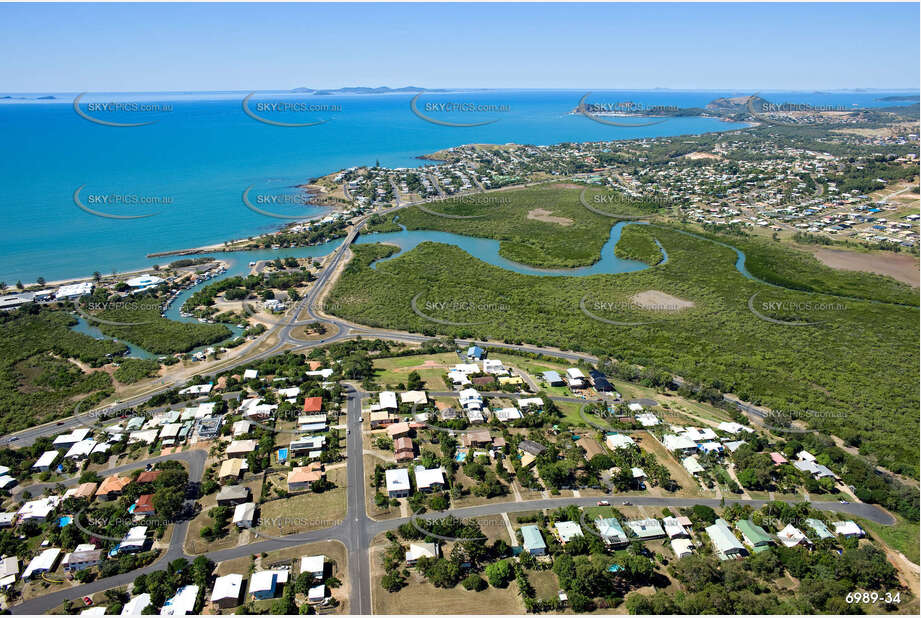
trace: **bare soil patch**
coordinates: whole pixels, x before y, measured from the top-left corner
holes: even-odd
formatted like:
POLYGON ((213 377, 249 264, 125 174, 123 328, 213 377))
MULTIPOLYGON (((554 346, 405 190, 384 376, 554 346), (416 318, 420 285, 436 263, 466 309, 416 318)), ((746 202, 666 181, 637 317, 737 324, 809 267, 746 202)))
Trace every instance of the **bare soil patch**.
POLYGON ((631 297, 631 301, 637 305, 647 309, 659 311, 679 311, 694 307, 694 302, 685 300, 660 291, 652 290, 648 290, 637 293, 631 297))
POLYGON ((864 271, 888 276, 917 288, 919 284, 919 267, 918 258, 905 254, 882 254, 860 253, 850 251, 824 248, 819 247, 814 249, 814 255, 824 264, 829 267, 842 270, 864 271))
POLYGON ((553 216, 551 211, 538 208, 528 212, 527 219, 551 223, 555 223, 564 226, 570 226, 573 224, 573 220, 568 218, 553 216))
POLYGON ((692 152, 685 155, 684 156, 689 159, 693 160, 708 159, 718 159, 722 158, 715 154, 706 152, 692 152))

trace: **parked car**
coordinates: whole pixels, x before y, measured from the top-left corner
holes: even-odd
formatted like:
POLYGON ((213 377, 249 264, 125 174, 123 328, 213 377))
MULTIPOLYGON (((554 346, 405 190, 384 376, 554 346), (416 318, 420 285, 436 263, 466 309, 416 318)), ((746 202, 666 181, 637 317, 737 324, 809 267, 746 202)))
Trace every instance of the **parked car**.
POLYGON ((610 505, 609 501, 605 500, 601 500, 596 503, 598 507, 599 506, 610 506, 610 505))

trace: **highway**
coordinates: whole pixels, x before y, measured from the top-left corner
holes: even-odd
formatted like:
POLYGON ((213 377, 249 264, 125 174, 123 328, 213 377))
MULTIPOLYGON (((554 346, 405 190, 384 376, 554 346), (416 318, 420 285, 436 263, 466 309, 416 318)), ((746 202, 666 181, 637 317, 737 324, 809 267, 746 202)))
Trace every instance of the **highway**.
MULTIPOLYGON (((205 554, 216 562, 316 541, 335 540, 342 542, 347 549, 350 592, 349 613, 363 615, 371 613, 371 572, 368 546, 375 535, 397 527, 407 519, 373 520, 367 517, 365 487, 367 478, 363 465, 361 402, 368 395, 347 385, 347 509, 344 521, 329 528, 264 540, 205 554)), ((313 347, 356 337, 388 339, 416 343, 432 341, 435 337, 360 326, 322 313, 317 308, 356 236, 367 221, 367 217, 355 225, 342 244, 331 256, 308 293, 298 302, 289 319, 274 326, 262 337, 251 343, 239 357, 208 369, 203 375, 209 376, 277 354, 284 348, 294 351, 306 351, 313 347), (294 338, 294 328, 318 320, 337 331, 325 339, 307 341, 294 338), (262 352, 249 354, 272 334, 277 335, 277 343, 262 352), (305 311, 310 319, 298 321, 297 317, 305 311)), ((50 593, 13 606, 10 610, 15 614, 42 614, 69 599, 74 599, 110 588, 130 584, 138 574, 164 569, 167 562, 182 557, 194 559, 183 550, 188 525, 186 521, 176 524, 165 556, 143 569, 50 593)), ((556 498, 514 502, 493 502, 480 506, 450 510, 450 514, 461 518, 558 507, 568 504, 593 505, 599 498, 587 498, 556 498)), ((40 436, 50 436, 81 426, 93 426, 98 414, 89 412, 72 417, 61 424, 49 424, 17 432, 15 446, 29 444, 40 436)), ((821 502, 812 504, 817 509, 847 513, 885 524, 895 523, 893 517, 873 504, 821 502)), ((488 343, 492 347, 540 354, 570 361, 597 362, 597 358, 589 354, 504 343, 488 343)), ((720 499, 630 496, 632 504, 654 506, 687 506, 703 503, 718 508, 720 499)), ((191 449, 176 454, 148 460, 178 459, 188 462, 191 481, 201 480, 204 469, 205 451, 191 449)), ((171 383, 105 409, 121 410, 138 405, 156 394, 178 386, 171 383)), ((101 472, 104 476, 145 465, 146 461, 117 467, 101 472)), ((757 507, 765 502, 726 499, 726 503, 745 502, 757 507)), ((34 494, 55 483, 28 487, 34 494)), ((413 204, 407 203, 377 213, 386 214, 413 204)), ((624 495, 610 495, 611 500, 623 499, 624 495)), ((72 485, 77 481, 71 478, 64 485, 72 485)), ((472 340, 456 340, 466 345, 472 340)))

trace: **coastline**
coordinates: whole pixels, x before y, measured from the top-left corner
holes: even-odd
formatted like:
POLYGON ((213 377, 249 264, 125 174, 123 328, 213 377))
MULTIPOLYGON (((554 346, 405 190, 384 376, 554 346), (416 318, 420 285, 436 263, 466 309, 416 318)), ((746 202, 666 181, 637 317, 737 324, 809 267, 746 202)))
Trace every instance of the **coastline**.
MULTIPOLYGON (((316 215, 305 219, 285 223, 274 229, 257 235, 220 241, 206 245, 151 253, 144 255, 149 259, 190 256, 208 253, 220 253, 247 250, 237 245, 272 236, 290 227, 317 220, 322 216, 316 215)), ((310 203, 315 206, 330 208, 332 212, 343 212, 346 205, 338 197, 334 197, 328 187, 320 183, 324 181, 330 182, 338 174, 342 173, 347 168, 343 168, 322 176, 313 178, 303 183, 291 186, 303 190, 313 197, 321 197, 326 203, 310 203)), ((524 145, 511 142, 502 144, 492 143, 465 143, 417 156, 419 160, 441 163, 450 163, 451 159, 445 158, 451 149, 469 146, 497 150, 520 148, 524 145)), ((92 274, 45 282, 42 287, 53 285, 63 285, 93 280, 92 274)), ((149 266, 151 267, 111 272, 116 277, 139 274, 153 271, 154 265, 149 266)), ((744 122, 745 126, 733 130, 742 130, 758 126, 760 123, 744 122)), ((725 130, 704 131, 694 135, 704 135, 723 132, 725 130)), ((37 282, 24 283, 25 288, 39 286, 37 282)), ((726 118, 712 117, 725 122, 737 122, 726 118)), ((495 190, 514 189, 513 185, 503 187, 495 190)), ((583 143, 599 143, 592 140, 583 143)), ((161 269, 164 265, 157 264, 161 269)))

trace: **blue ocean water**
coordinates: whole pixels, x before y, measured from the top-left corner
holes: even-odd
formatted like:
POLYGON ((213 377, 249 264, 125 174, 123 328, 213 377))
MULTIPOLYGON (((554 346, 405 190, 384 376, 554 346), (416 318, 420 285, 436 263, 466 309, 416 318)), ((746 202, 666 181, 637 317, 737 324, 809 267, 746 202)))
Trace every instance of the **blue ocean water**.
MULTIPOLYGON (((241 103, 246 93, 181 93, 85 95, 80 108, 94 118, 123 123, 156 121, 141 127, 102 126, 78 116, 72 106, 76 93, 53 93, 54 100, 36 100, 37 94, 15 94, 0 101, 0 138, 7 149, 0 171, 4 195, 0 216, 5 241, 0 246, 0 282, 55 280, 145 267, 169 259, 147 260, 147 253, 206 245, 263 233, 279 227, 284 222, 246 209, 240 197, 250 185, 265 193, 290 193, 291 187, 312 178, 355 165, 416 166, 424 164, 417 156, 464 143, 514 143, 545 144, 690 134, 730 129, 741 126, 706 118, 679 118, 648 127, 611 127, 571 113, 584 93, 571 91, 481 91, 423 94, 416 106, 430 117, 465 123, 495 120, 490 124, 474 127, 449 127, 429 123, 412 114, 409 94, 365 95, 319 95, 261 92, 250 101, 250 109, 269 103, 324 105, 331 109, 317 111, 264 109, 258 115, 281 122, 326 121, 316 126, 291 128, 260 123, 243 112, 241 103), (80 199, 87 207, 112 214, 159 214, 141 219, 119 220, 97 217, 76 207, 73 194, 80 187, 80 199), (440 111, 437 103, 485 104, 495 111, 440 111), (160 203, 102 204, 103 197, 116 195, 127 201, 151 199, 160 203), (131 104, 160 106, 158 111, 132 110, 131 104), (121 104, 115 112, 97 105, 110 102, 121 104)), ((629 101, 639 105, 703 106, 716 97, 751 94, 727 92, 684 92, 660 90, 645 92, 594 92, 588 101, 610 103, 629 101)), ((771 101, 805 102, 813 105, 868 106, 894 105, 878 100, 888 93, 763 93, 771 101)), ((287 214, 322 215, 323 208, 290 204, 271 210, 287 214)))

